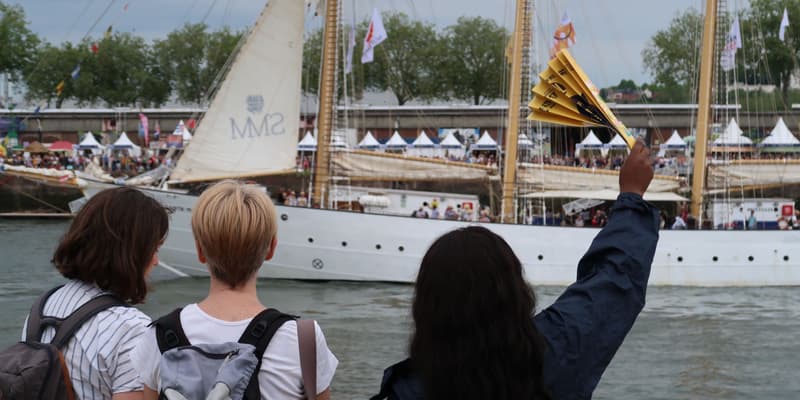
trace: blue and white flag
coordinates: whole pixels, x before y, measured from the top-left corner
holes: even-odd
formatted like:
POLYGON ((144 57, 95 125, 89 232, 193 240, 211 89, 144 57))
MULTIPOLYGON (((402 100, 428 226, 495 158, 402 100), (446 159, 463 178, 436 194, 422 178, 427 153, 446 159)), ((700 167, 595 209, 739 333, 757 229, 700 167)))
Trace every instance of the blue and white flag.
POLYGON ((76 80, 79 76, 81 67, 79 63, 72 72, 71 75, 72 80, 76 80))
POLYGON ((720 66, 725 71, 729 71, 735 68, 735 56, 736 50, 742 48, 742 43, 739 25, 739 20, 736 16, 732 24, 726 40, 725 45, 721 53, 720 60, 720 66))

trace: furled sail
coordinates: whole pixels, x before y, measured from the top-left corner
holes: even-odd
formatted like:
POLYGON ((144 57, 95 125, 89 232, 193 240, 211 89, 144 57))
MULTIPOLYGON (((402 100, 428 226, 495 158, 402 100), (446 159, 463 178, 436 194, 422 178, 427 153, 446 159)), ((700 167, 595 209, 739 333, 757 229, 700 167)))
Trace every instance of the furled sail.
MULTIPOLYGON (((554 191, 597 191, 606 190, 619 191, 619 170, 593 169, 578 167, 542 165, 524 163, 519 165, 517 173, 519 182, 526 184, 526 190, 531 192, 554 191)), ((656 175, 648 188, 648 192, 674 192, 681 188, 682 178, 656 175)))
POLYGON ((384 154, 366 151, 344 151, 332 153, 332 163, 338 175, 348 177, 352 180, 373 181, 397 181, 410 180, 433 181, 478 181, 489 180, 491 176, 497 173, 496 168, 483 165, 398 155, 384 154))
POLYGON ((294 168, 299 124, 303 41, 304 2, 295 0, 270 0, 236 55, 231 67, 204 117, 171 176, 173 182, 188 182, 279 173, 294 168))

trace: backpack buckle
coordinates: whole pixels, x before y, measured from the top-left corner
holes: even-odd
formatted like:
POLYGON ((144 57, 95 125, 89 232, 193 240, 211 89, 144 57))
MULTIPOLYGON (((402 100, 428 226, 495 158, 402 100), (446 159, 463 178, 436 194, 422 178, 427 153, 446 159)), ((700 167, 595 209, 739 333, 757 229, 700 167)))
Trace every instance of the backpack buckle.
POLYGON ((166 344, 169 348, 174 348, 175 346, 176 348, 179 343, 178 335, 172 330, 169 330, 165 332, 164 337, 166 344))
POLYGON ((259 321, 258 323, 254 325, 251 331, 251 335, 252 335, 257 338, 259 338, 266 332, 267 328, 267 323, 264 321, 259 321))

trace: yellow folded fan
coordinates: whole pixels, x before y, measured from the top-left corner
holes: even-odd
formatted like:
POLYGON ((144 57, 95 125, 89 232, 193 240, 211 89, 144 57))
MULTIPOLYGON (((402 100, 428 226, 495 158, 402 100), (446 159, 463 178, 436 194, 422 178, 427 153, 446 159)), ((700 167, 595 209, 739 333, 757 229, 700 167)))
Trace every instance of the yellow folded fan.
POLYGON ((619 134, 632 149, 635 143, 635 138, 629 134, 627 129, 616 117, 600 97, 598 90, 566 49, 558 52, 555 57, 548 64, 548 68, 539 75, 540 81, 533 89, 534 99, 528 104, 531 111, 528 119, 568 126, 583 127, 599 126, 605 127, 619 134))

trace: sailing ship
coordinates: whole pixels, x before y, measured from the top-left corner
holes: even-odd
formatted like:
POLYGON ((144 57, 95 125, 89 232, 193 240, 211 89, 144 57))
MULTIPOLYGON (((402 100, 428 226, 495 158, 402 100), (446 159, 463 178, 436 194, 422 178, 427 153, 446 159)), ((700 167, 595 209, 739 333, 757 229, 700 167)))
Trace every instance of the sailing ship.
MULTIPOLYGON (((304 3, 294 0, 270 0, 239 50, 194 137, 169 178, 175 184, 286 173, 294 169, 299 121, 304 3)), ((279 241, 274 258, 259 271, 260 276, 291 279, 414 282, 423 253, 440 234, 471 223, 445 220, 422 219, 317 208, 277 205, 279 241)), ((503 190, 503 215, 505 223, 480 224, 506 238, 522 262, 528 280, 539 285, 564 285, 575 281, 575 267, 599 229, 510 224, 515 215, 514 186, 518 179, 539 182, 542 187, 579 188, 590 182, 592 187, 616 191, 618 175, 612 171, 593 171, 564 167, 514 168, 520 114, 522 43, 528 1, 520 0, 517 9, 511 71, 509 116, 503 190)), ((797 234, 778 231, 724 231, 689 230, 661 232, 650 279, 652 285, 731 286, 800 285, 800 257, 794 244, 797 234)), ((336 0, 328 0, 325 7, 325 28, 313 202, 324 205, 332 189, 329 166, 354 174, 400 174, 424 179, 430 175, 482 181, 496 175, 496 168, 452 162, 361 151, 330 151, 334 106, 334 66, 339 5, 336 0)), ((180 274, 207 275, 206 267, 198 262, 190 226, 190 215, 198 196, 176 188, 141 189, 174 210, 169 235, 160 252, 162 265, 180 274)), ((708 69, 701 74, 706 86, 701 89, 696 158, 704 160, 709 104, 711 52, 716 1, 708 0, 703 61, 708 69)), ((655 178, 649 192, 654 195, 674 191, 678 184, 673 178, 655 178)), ((91 181, 84 190, 87 196, 114 185, 91 181)), ((698 161, 700 177, 706 168, 698 161)), ((701 201, 692 211, 699 213, 701 201)))

